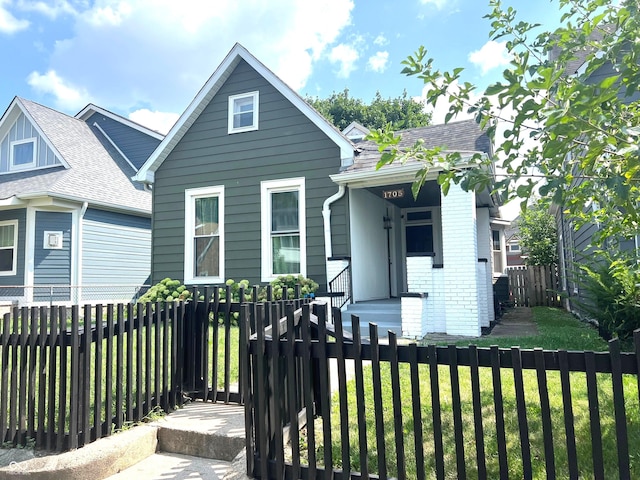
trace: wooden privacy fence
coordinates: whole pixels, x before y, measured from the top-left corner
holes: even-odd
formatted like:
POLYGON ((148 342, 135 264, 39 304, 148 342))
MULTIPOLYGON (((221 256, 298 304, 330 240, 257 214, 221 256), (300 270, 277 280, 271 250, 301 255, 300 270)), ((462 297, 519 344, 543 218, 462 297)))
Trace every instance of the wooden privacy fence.
MULTIPOLYGON (((232 296, 229 289, 195 287, 194 294, 208 300, 187 303, 98 305, 92 306, 15 308, 1 318, 0 349, 0 441, 18 445, 34 444, 38 447, 60 451, 77 448, 144 418, 158 408, 168 413, 182 404, 186 396, 211 401, 242 403, 240 388, 241 357, 237 319, 241 303, 221 301, 232 296)), ((239 292, 241 300, 256 298, 257 290, 239 292)), ((306 300, 293 302, 298 307, 306 300)))
POLYGON ((327 310, 317 307, 286 310, 284 317, 270 305, 244 305, 241 310, 242 323, 268 324, 253 335, 246 329, 242 333, 250 359, 244 380, 247 430, 247 470, 254 478, 333 478, 337 479, 382 478, 414 479, 437 478, 640 478, 640 423, 638 370, 640 359, 640 332, 635 332, 635 353, 621 353, 618 341, 611 341, 608 353, 580 352, 446 346, 400 345, 390 331, 387 344, 382 344, 375 325, 369 325, 369 341, 362 340, 358 319, 353 317, 352 337, 343 333, 340 311, 334 309, 335 331, 325 323, 327 310))
POLYGON ((515 306, 524 306, 528 307, 539 306, 546 306, 557 307, 561 306, 560 295, 559 273, 556 265, 550 265, 546 266, 534 266, 512 267, 507 268, 509 283, 510 298, 515 306))

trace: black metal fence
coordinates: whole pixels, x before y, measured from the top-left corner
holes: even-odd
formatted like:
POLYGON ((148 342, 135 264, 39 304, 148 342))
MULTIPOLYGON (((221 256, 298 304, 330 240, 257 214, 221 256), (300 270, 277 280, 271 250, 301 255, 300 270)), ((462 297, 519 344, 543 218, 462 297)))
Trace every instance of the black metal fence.
MULTIPOLYGON (((196 288, 194 294, 200 301, 184 303, 132 304, 13 308, 1 317, 0 350, 0 443, 35 446, 60 451, 76 448, 140 421, 158 409, 169 413, 189 398, 221 402, 241 403, 241 342, 237 318, 242 302, 257 299, 257 289, 239 293, 239 301, 229 301, 233 295, 229 288, 196 288)), ((267 298, 271 298, 271 291, 267 289, 267 298)), ((307 300, 297 300, 296 306, 307 300)))
POLYGON ((635 453, 640 449, 639 396, 640 331, 635 334, 635 353, 620 352, 619 342, 611 341, 609 352, 580 352, 445 346, 399 345, 394 334, 389 333, 388 344, 380 344, 376 325, 369 325, 369 340, 362 340, 357 317, 353 323, 353 338, 343 334, 339 309, 333 311, 335 330, 327 330, 326 310, 304 306, 281 317, 268 306, 244 306, 241 313, 249 322, 269 325, 253 334, 243 332, 250 359, 245 377, 248 463, 248 472, 257 478, 419 478, 640 478, 640 460, 635 453))
POLYGON ((170 411, 182 403, 181 388, 181 360, 178 356, 184 320, 184 305, 112 304, 91 306, 15 308, 3 317, 0 341, 1 357, 0 390, 0 433, 3 441, 15 445, 34 444, 38 447, 59 451, 76 448, 141 420, 157 408, 170 411))

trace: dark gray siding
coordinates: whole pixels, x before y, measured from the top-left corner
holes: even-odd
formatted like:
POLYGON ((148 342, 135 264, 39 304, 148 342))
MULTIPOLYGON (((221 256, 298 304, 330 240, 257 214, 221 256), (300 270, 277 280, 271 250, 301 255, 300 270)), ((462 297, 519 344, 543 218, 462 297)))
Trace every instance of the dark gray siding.
MULTIPOLYGON (((339 172, 340 154, 338 147, 274 88, 245 62, 241 62, 211 102, 155 174, 153 206, 153 282, 166 277, 183 279, 184 245, 184 189, 217 185, 225 185, 225 277, 237 280, 246 279, 253 283, 260 282, 260 181, 306 176, 307 275, 322 285, 326 283, 322 207, 324 200, 338 191, 328 175, 339 172), (227 131, 228 95, 251 92, 259 89, 259 130, 229 135, 227 131)), ((346 200, 342 198, 332 206, 333 249, 335 254, 347 254, 346 200)))
MULTIPOLYGON (((26 209, 17 209, 19 210, 0 211, 0 221, 18 220, 18 242, 16 275, 0 275, 0 285, 24 285, 25 246, 26 234, 26 209)), ((0 296, 2 296, 1 289, 0 290, 0 296)))
POLYGON ((96 209, 88 209, 85 213, 82 223, 82 285, 141 285, 147 283, 150 272, 151 231, 151 222, 149 218, 104 211, 96 209))
POLYGON ((127 157, 137 170, 141 167, 161 141, 133 128, 97 113, 87 119, 86 123, 90 125, 97 123, 100 127, 127 157))
POLYGON ((72 217, 71 213, 36 211, 34 266, 34 284, 39 285, 69 285, 71 281, 71 237, 72 217), (44 249, 44 231, 63 231, 63 245, 61 249, 44 249))

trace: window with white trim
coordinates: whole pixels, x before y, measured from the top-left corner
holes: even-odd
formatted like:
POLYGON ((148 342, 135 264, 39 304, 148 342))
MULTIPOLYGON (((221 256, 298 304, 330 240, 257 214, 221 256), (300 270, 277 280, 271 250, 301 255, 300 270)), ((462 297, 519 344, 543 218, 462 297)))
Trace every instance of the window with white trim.
POLYGON ((19 140, 11 142, 10 147, 10 168, 13 170, 20 170, 35 167, 36 161, 36 138, 31 138, 27 139, 19 140))
POLYGON ((259 91, 229 96, 228 119, 228 134, 250 131, 258 129, 259 101, 259 91))
POLYGON ((270 281, 281 275, 306 275, 306 233, 305 210, 305 178, 300 178, 289 179, 261 182, 261 213, 262 235, 261 243, 262 257, 262 281, 270 281))
POLYGON ((0 275, 15 275, 17 270, 17 251, 18 229, 18 220, 0 222, 0 275))
POLYGON ((185 248, 184 271, 185 283, 219 283, 224 282, 224 186, 214 186, 185 190, 185 248))

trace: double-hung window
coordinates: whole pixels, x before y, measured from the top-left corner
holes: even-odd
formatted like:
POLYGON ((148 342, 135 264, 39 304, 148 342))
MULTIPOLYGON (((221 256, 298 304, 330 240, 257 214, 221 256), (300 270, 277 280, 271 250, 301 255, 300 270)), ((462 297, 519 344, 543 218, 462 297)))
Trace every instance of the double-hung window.
POLYGON ((36 161, 36 138, 28 138, 30 139, 19 140, 11 142, 10 147, 10 162, 12 170, 20 170, 35 167, 36 161))
POLYGON ((17 257, 18 221, 4 221, 0 223, 0 275, 16 275, 17 257))
POLYGON ((299 274, 306 276, 306 239, 305 208, 305 178, 300 178, 261 182, 262 228, 262 281, 270 281, 280 275, 299 274))
POLYGON ((185 283, 220 283, 224 281, 224 186, 185 189, 185 250, 184 271, 185 283))
POLYGON ((258 129, 259 101, 259 91, 230 96, 229 98, 228 123, 228 134, 250 131, 258 129))

